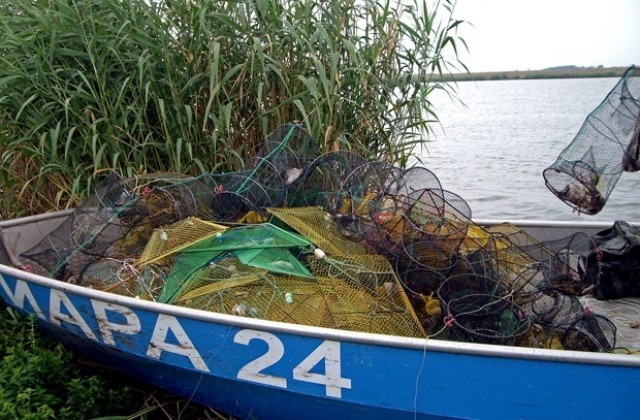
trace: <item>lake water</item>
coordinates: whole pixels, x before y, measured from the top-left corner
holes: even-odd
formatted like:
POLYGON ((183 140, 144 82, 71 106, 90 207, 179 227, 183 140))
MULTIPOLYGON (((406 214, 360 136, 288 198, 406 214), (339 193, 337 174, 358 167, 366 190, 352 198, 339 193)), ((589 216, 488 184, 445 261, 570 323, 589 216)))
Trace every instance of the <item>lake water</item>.
POLYGON ((425 166, 436 174, 444 188, 466 199, 472 210, 474 219, 511 219, 606 221, 620 220, 635 221, 640 220, 640 211, 637 207, 637 198, 640 193, 640 173, 623 173, 603 210, 595 215, 577 214, 547 189, 542 174, 543 170, 552 164, 560 153, 574 138, 588 114, 598 106, 617 82, 618 78, 592 78, 584 79, 521 80, 464 82, 458 83, 458 97, 464 104, 453 101, 443 94, 432 96, 442 127, 435 127, 435 138, 420 153, 425 166))

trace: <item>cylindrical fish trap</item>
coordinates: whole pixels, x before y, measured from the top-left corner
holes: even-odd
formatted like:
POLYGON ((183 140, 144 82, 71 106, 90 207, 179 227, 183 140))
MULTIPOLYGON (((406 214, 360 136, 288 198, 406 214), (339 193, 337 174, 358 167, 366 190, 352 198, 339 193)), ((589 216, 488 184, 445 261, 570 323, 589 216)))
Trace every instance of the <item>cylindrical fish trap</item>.
POLYGON ((468 275, 456 275, 450 277, 442 283, 437 294, 442 304, 445 314, 443 321, 446 328, 444 337, 456 341, 476 342, 480 343, 513 345, 518 343, 529 328, 530 321, 524 312, 514 301, 513 293, 498 281, 487 277, 468 275))
POLYGON ((636 171, 640 169, 640 69, 631 66, 599 106, 589 114, 573 141, 562 151, 554 163, 542 172, 547 186, 556 196, 576 211, 592 215, 598 213, 604 206, 620 176, 623 171, 636 171))
POLYGON ((408 198, 406 214, 412 229, 408 229, 403 241, 404 248, 408 256, 417 263, 425 267, 447 269, 451 267, 454 262, 460 246, 466 236, 468 227, 471 222, 471 210, 468 204, 458 195, 446 190, 436 190, 426 189, 412 193, 408 198))
POLYGON ((280 205, 284 197, 285 189, 282 180, 269 162, 263 160, 259 167, 250 171, 246 171, 222 174, 217 177, 218 182, 211 200, 211 207, 214 220, 223 221, 236 221, 251 211, 261 211, 268 207, 280 205))
POLYGON ((301 191, 302 196, 301 201, 303 205, 310 206, 316 205, 321 207, 326 211, 332 214, 345 214, 350 207, 350 203, 344 201, 349 197, 344 197, 341 192, 344 179, 352 172, 354 168, 366 162, 366 159, 354 153, 347 151, 332 151, 324 154, 318 157, 306 167, 303 175, 301 191))
POLYGON ((396 267, 400 281, 410 297, 420 295, 427 296, 436 293, 444 281, 446 281, 446 277, 439 271, 417 266, 416 266, 406 268, 402 267, 396 267))
POLYGON ((562 338, 562 345, 564 349, 580 351, 603 352, 608 352, 612 350, 616 347, 616 327, 614 323, 604 316, 587 312, 577 319, 570 325, 566 329, 562 338))

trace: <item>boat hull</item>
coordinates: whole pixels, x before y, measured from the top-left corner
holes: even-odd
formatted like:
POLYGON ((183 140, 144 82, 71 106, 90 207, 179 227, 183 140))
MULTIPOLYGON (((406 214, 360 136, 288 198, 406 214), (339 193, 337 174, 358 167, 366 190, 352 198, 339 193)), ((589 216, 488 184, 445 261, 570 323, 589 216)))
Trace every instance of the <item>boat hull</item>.
POLYGON ((637 389, 640 384, 640 363, 632 356, 531 349, 393 337, 291 325, 204 312, 117 296, 51 280, 3 266, 0 270, 0 296, 13 307, 36 316, 45 328, 67 344, 96 360, 195 401, 243 418, 328 418, 393 417, 406 418, 629 418, 634 415, 637 389))

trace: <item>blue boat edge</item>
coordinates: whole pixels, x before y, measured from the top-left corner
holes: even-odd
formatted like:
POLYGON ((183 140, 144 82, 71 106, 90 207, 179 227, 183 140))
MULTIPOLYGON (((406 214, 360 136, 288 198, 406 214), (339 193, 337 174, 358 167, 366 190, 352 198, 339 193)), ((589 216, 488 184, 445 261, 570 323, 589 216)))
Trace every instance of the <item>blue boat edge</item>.
POLYGON ((226 315, 168 305, 112 294, 54 280, 2 265, 0 269, 0 296, 11 306, 27 314, 34 314, 44 328, 72 348, 99 362, 105 362, 146 382, 241 418, 297 418, 303 414, 310 418, 358 418, 364 416, 379 418, 545 418, 565 417, 600 418, 604 417, 627 418, 635 415, 636 385, 640 384, 640 358, 626 355, 525 348, 389 336, 298 325, 226 315))

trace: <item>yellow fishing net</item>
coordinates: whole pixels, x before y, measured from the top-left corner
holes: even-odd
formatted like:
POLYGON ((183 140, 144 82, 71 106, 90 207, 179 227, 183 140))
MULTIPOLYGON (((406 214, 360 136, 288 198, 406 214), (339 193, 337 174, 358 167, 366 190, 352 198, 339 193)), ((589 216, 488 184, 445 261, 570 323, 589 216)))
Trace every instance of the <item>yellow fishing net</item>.
POLYGON ((337 327, 378 333, 422 337, 425 333, 393 269, 384 257, 377 255, 349 255, 310 260, 311 268, 318 280, 337 327))
POLYGON ((174 303, 178 305, 222 313, 307 325, 376 333, 420 337, 426 336, 392 268, 384 258, 374 255, 363 255, 350 257, 322 258, 310 257, 309 265, 317 281, 311 281, 299 277, 282 275, 243 265, 235 258, 224 258, 202 269, 183 290, 174 303))
POLYGON ((200 241, 227 229, 225 226, 220 225, 194 217, 190 217, 173 224, 163 227, 154 230, 146 246, 136 262, 136 267, 142 267, 151 263, 155 263, 168 256, 200 241))
POLYGON ((298 208, 268 208, 269 212, 307 238, 316 246, 329 255, 340 255, 365 254, 373 252, 360 240, 349 240, 350 232, 341 230, 339 224, 334 221, 331 216, 318 207, 300 207, 298 208))

